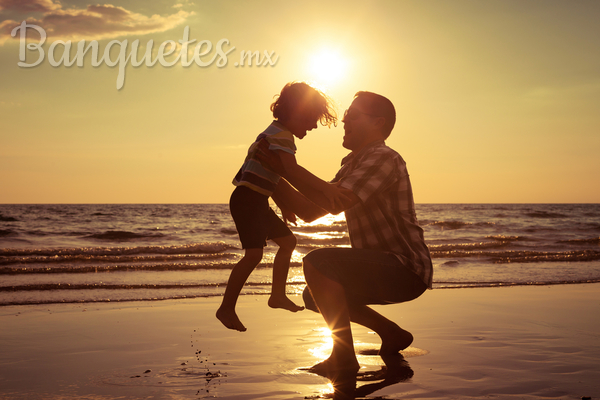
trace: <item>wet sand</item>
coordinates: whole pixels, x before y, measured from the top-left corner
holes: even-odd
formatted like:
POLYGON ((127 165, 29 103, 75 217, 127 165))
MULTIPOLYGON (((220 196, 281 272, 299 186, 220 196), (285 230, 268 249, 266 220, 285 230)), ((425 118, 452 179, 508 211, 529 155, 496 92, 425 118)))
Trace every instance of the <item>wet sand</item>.
MULTIPOLYGON (((333 388, 329 380, 302 370, 329 356, 330 339, 319 315, 306 310, 295 314, 267 307, 268 296, 243 296, 238 305, 238 315, 249 331, 242 333, 225 329, 214 316, 221 298, 210 298, 153 302, 1 307, 0 315, 0 399, 168 399, 215 398, 232 399, 298 399, 331 397, 333 388)), ((386 370, 376 352, 379 345, 377 336, 362 327, 354 326, 355 340, 361 366, 356 387, 356 398, 465 399, 528 399, 600 397, 600 302, 600 284, 432 290, 411 303, 375 307, 415 335, 415 343, 400 356, 389 361, 391 367, 386 370)))

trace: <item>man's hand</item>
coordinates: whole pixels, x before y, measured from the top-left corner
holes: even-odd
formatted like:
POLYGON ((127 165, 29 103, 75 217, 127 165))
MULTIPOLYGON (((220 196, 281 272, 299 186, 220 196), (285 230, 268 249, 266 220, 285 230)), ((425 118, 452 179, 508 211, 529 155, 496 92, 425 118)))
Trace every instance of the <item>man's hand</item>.
MULTIPOLYGON (((361 202, 359 198, 355 193, 348 189, 341 187, 339 182, 330 184, 334 192, 334 204, 331 209, 326 210, 332 214, 336 215, 351 208, 359 202, 361 202)), ((329 199, 330 203, 332 200, 330 197, 329 199)))
POLYGON ((357 196, 350 190, 344 188, 340 186, 340 182, 335 183, 329 183, 323 193, 329 202, 330 206, 329 211, 333 214, 337 214, 349 208, 357 202, 357 196))

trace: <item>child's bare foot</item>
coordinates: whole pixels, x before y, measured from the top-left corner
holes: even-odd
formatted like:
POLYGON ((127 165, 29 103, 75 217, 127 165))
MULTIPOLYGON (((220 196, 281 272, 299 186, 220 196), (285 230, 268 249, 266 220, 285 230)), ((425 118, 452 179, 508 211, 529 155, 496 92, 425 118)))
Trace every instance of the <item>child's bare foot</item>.
POLYGON ((297 305, 284 295, 285 296, 275 296, 271 295, 268 301, 269 307, 274 308, 279 308, 291 311, 291 312, 295 312, 299 311, 304 310, 304 306, 299 306, 297 305))
POLYGON ((382 338, 382 344, 378 355, 387 355, 396 354, 400 351, 405 349, 410 346, 413 341, 413 335, 409 332, 398 327, 394 332, 387 336, 382 338))
POLYGON ((241 322, 236 314, 234 309, 220 307, 216 312, 216 316, 223 324, 226 327, 233 330, 237 330, 243 332, 247 330, 245 326, 241 322))

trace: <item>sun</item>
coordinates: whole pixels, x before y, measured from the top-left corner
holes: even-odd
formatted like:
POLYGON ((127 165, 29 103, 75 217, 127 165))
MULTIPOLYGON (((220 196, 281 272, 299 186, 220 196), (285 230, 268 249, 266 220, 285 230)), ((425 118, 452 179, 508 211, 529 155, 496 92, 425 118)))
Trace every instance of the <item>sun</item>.
POLYGON ((312 55, 309 59, 309 73, 318 84, 325 87, 329 87, 333 86, 341 81, 346 77, 348 68, 348 61, 337 51, 333 49, 324 49, 312 55))

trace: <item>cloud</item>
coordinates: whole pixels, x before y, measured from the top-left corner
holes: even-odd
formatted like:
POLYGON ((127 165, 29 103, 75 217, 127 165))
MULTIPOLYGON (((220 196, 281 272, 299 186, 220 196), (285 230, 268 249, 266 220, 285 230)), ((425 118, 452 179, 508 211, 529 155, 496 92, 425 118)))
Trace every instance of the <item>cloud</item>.
POLYGON ((527 105, 541 108, 546 107, 558 107, 564 110, 568 107, 574 107, 581 108, 592 106, 597 106, 597 99, 600 92, 600 80, 595 77, 590 79, 583 79, 578 82, 574 82, 565 84, 557 84, 534 87, 526 92, 521 96, 521 100, 527 105))
POLYGON ((0 10, 7 11, 13 14, 26 14, 18 20, 12 19, 0 22, 0 43, 10 38, 11 30, 20 24, 22 20, 27 20, 31 24, 35 24, 45 29, 49 41, 59 39, 68 40, 97 40, 132 35, 141 35, 169 30, 185 22, 188 17, 194 13, 181 10, 174 14, 165 16, 157 15, 147 16, 130 11, 122 7, 106 4, 89 5, 84 9, 63 9, 60 3, 50 0, 0 0, 0 10))
POLYGON ((60 2, 55 2, 52 0, 0 0, 0 11, 9 11, 19 13, 46 12, 57 10, 61 8, 60 2))

